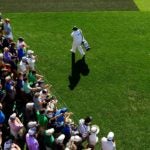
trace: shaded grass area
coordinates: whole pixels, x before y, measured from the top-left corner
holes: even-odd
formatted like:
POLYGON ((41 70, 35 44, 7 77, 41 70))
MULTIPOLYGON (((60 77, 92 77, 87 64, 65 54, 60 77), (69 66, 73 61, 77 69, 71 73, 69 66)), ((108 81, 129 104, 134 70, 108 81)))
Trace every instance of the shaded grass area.
MULTIPOLYGON (((53 93, 57 96, 61 106, 67 105, 69 109, 74 112, 74 117, 75 121, 88 115, 93 115, 93 123, 97 124, 101 127, 100 138, 104 136, 111 130, 115 132, 115 137, 117 145, 117 149, 122 150, 142 150, 140 149, 149 150, 149 127, 150 121, 149 117, 150 111, 150 88, 149 86, 150 80, 149 76, 150 72, 149 68, 150 64, 150 44, 149 40, 150 34, 150 23, 149 21, 150 13, 130 12, 97 12, 93 13, 45 13, 3 14, 12 20, 12 24, 16 39, 20 36, 24 37, 31 49, 35 50, 38 55, 38 69, 53 86, 53 93), (70 34, 73 24, 81 27, 85 36, 92 48, 89 52, 86 53, 86 58, 85 60, 90 70, 88 76, 81 76, 80 81, 72 92, 68 87, 69 84, 68 77, 71 73, 71 54, 70 56, 71 40, 70 34)), ((82 57, 77 52, 76 57, 76 61, 82 57)), ((99 144, 97 148, 99 150, 99 144)))
POLYGON ((102 10, 137 10, 137 8, 133 0, 27 0, 23 1, 17 0, 1 0, 0 3, 0 11, 3 12, 38 12, 61 11, 85 11, 102 10))

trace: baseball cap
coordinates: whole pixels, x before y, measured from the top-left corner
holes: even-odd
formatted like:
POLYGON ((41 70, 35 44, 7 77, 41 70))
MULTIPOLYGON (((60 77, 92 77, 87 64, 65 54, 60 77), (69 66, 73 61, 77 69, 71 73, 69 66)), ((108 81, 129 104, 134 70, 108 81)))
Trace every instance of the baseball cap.
POLYGON ((111 139, 112 141, 114 137, 114 133, 113 132, 109 132, 107 136, 107 139, 111 141, 111 139))
POLYGON ((33 50, 29 50, 28 49, 27 54, 33 54, 35 52, 33 50))

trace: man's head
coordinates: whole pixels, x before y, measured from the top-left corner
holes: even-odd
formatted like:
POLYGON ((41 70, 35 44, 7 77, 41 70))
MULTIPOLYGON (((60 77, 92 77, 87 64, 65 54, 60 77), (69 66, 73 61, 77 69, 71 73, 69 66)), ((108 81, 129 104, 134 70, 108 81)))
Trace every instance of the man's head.
POLYGON ((77 26, 75 26, 71 29, 74 31, 78 30, 77 26))
POLYGON ((85 124, 87 124, 87 125, 91 123, 92 121, 92 116, 87 116, 85 119, 85 124))
POLYGON ((23 37, 19 37, 18 40, 19 42, 23 42, 24 40, 24 38, 23 37))
POLYGON ((109 132, 107 136, 107 140, 109 141, 113 141, 114 139, 114 133, 113 132, 109 132))
POLYGON ((9 18, 5 18, 5 22, 8 23, 10 23, 10 19, 9 18))

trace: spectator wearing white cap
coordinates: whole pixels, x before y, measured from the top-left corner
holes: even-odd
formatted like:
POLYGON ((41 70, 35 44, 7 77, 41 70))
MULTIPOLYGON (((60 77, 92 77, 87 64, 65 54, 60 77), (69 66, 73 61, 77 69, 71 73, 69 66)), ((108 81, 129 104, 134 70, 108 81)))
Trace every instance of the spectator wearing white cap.
POLYGON ((102 150, 116 150, 116 145, 114 139, 114 133, 113 132, 109 132, 106 139, 106 137, 103 137, 101 140, 102 147, 102 150))
POLYGON ((71 137, 69 141, 66 145, 66 147, 70 149, 71 150, 83 149, 82 142, 82 138, 78 135, 74 135, 76 136, 71 136, 71 137))
POLYGON ((29 66, 27 61, 27 57, 24 56, 24 58, 23 56, 19 64, 18 65, 18 72, 27 73, 29 70, 29 66))
POLYGON ((27 125, 28 128, 31 129, 36 129, 36 128, 38 125, 36 121, 29 121, 27 125))
POLYGON ((46 148, 46 150, 53 150, 54 148, 54 142, 55 140, 53 134, 55 130, 53 129, 55 128, 50 128, 52 129, 45 130, 44 135, 44 141, 46 148))
POLYGON ((27 52, 27 56, 28 60, 27 60, 29 65, 29 69, 32 70, 36 69, 35 68, 36 56, 32 55, 34 54, 34 51, 32 50, 28 50, 27 52))
POLYGON ((98 136, 97 135, 99 132, 99 127, 96 125, 92 125, 90 131, 90 133, 88 139, 88 148, 91 148, 91 150, 94 150, 96 143, 97 145, 98 140, 98 136))
POLYGON ((37 139, 36 138, 36 131, 32 129, 29 129, 27 134, 26 135, 26 140, 27 146, 29 150, 39 150, 39 144, 37 139))
POLYGON ((65 135, 63 134, 59 135, 56 139, 55 144, 55 148, 53 149, 58 150, 64 150, 65 148, 65 147, 63 143, 64 139, 65 139, 65 135))
POLYGON ((25 115, 25 122, 34 121, 36 117, 36 111, 34 105, 34 103, 33 102, 29 102, 26 104, 25 115))
POLYGON ((10 129, 11 134, 17 139, 19 134, 19 132, 24 126, 20 120, 16 115, 16 113, 12 113, 14 114, 10 115, 8 122, 10 129))

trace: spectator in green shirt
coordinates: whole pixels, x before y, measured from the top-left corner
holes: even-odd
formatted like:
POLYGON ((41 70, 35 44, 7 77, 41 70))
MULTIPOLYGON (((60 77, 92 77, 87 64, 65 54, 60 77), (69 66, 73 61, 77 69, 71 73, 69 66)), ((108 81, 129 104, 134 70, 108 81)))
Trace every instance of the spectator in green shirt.
POLYGON ((50 150, 54 149, 54 144, 55 140, 53 135, 54 131, 54 128, 50 128, 52 129, 45 130, 44 135, 44 141, 46 148, 46 150, 50 150))
POLYGON ((45 109, 41 109, 41 110, 36 112, 37 118, 38 124, 39 122, 40 127, 46 129, 48 124, 48 119, 46 115, 45 114, 45 109))

